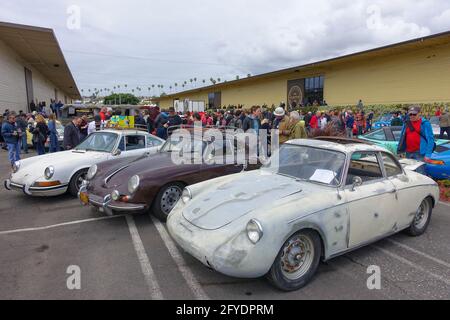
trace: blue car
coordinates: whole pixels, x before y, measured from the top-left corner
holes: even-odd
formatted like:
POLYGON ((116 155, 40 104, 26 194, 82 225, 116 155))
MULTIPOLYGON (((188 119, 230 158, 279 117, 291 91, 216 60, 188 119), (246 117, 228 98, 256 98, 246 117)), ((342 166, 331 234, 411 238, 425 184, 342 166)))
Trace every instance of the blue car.
POLYGON ((425 161, 426 163, 426 174, 435 179, 440 180, 450 179, 450 143, 446 143, 448 144, 438 145, 435 151, 432 155, 430 159, 425 161))
POLYGON ((379 129, 383 127, 390 126, 393 118, 393 114, 387 113, 388 114, 383 114, 377 121, 373 123, 373 129, 379 129))

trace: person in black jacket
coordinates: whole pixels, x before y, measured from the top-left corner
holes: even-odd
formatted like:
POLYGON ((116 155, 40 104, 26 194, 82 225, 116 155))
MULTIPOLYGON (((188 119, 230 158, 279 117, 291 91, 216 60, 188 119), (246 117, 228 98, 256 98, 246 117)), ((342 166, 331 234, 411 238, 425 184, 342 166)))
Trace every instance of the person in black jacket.
POLYGON ((75 147, 80 143, 80 131, 79 129, 81 125, 81 118, 77 117, 73 119, 71 123, 66 126, 64 130, 64 149, 67 150, 73 149, 75 147))
POLYGON ((32 139, 36 150, 39 156, 45 154, 45 144, 47 140, 49 132, 49 130, 44 118, 42 115, 38 115, 37 117, 36 115, 36 126, 29 130, 33 133, 33 137, 32 139))

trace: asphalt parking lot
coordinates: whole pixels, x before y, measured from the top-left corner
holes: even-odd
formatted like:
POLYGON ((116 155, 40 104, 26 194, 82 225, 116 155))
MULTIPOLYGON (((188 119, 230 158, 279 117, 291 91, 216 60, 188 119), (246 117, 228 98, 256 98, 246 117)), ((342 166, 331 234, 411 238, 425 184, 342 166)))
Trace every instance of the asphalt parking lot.
MULTIPOLYGON (((287 293, 276 290, 264 279, 237 279, 226 277, 206 268, 175 245, 168 235, 164 225, 149 215, 121 216, 108 217, 81 206, 78 200, 67 195, 54 198, 32 198, 16 192, 7 192, 2 185, 0 195, 0 299, 233 299, 446 299, 450 299, 450 206, 439 203, 433 212, 433 217, 427 233, 421 237, 413 238, 399 234, 320 265, 318 273, 311 284, 299 291, 287 293), (367 268, 372 265, 379 266, 381 271, 381 290, 368 290, 367 285, 367 268), (70 266, 79 266, 81 273, 81 290, 69 290, 66 283, 69 276, 66 269, 70 266)), ((10 174, 6 151, 0 151, 0 177, 2 182, 10 174)))

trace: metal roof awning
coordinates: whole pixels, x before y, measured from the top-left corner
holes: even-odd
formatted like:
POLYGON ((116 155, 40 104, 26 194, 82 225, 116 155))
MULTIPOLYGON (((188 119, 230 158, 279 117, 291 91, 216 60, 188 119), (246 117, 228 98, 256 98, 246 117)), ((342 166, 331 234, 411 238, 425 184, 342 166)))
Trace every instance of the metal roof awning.
POLYGON ((28 64, 36 69, 49 80, 62 90, 72 99, 81 99, 80 93, 62 52, 57 39, 52 29, 8 23, 4 22, 0 22, 0 40, 4 41, 11 48, 28 64))

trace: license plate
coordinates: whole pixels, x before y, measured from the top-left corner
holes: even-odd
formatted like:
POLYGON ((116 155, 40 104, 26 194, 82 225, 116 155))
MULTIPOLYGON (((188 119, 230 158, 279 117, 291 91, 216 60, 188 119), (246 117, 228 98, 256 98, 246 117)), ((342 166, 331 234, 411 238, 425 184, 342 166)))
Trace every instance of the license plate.
POLYGON ((85 205, 88 205, 89 203, 89 197, 87 193, 81 192, 80 194, 80 198, 81 202, 85 205))

